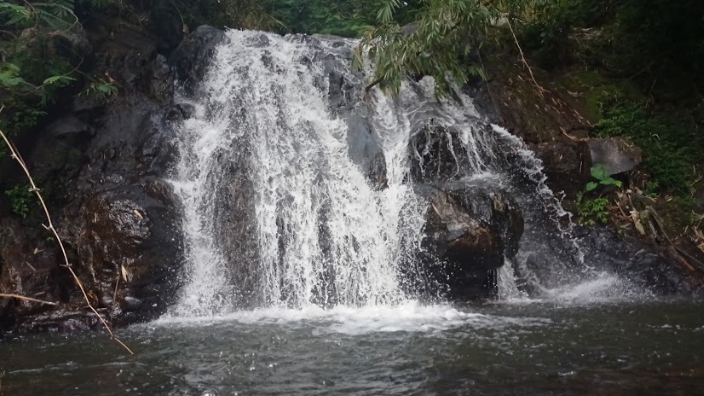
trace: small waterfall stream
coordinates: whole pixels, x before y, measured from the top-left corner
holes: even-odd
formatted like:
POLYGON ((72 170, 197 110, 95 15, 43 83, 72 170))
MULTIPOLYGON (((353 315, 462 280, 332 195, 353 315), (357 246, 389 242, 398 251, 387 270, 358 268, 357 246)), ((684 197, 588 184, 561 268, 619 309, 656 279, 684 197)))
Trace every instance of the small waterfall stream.
MULTIPOLYGON (((454 162, 464 164, 466 177, 499 186, 513 193, 525 212, 526 233, 521 245, 523 254, 543 245, 557 233, 566 241, 570 229, 558 230, 554 218, 565 215, 545 185, 538 162, 520 141, 498 127, 488 128, 465 95, 460 94, 463 103, 438 104, 433 98, 431 79, 404 83, 400 97, 392 98, 374 90, 371 100, 364 100, 363 75, 349 72, 348 63, 355 42, 347 40, 275 35, 258 32, 230 30, 227 42, 219 46, 197 97, 190 100, 196 110, 195 116, 185 121, 180 130, 180 161, 173 184, 183 203, 187 270, 180 300, 169 314, 176 316, 204 316, 222 314, 247 307, 366 306, 397 304, 409 299, 403 285, 413 265, 413 254, 420 249, 425 216, 409 182, 409 142, 413 133, 430 122, 458 132, 468 157, 454 162)), ((512 272, 522 264, 508 262, 501 272, 501 296, 515 296, 518 292, 512 272)), ((563 242, 546 257, 554 261, 579 259, 578 246, 563 242)))

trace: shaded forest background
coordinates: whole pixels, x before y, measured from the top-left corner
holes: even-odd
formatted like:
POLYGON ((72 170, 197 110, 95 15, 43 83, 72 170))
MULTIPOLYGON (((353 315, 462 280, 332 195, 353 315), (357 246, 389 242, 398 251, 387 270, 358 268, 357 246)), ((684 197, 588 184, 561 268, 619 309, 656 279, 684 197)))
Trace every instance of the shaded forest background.
MULTIPOLYGON (((105 98, 121 94, 120 84, 102 66, 109 53, 96 53, 89 59, 76 56, 75 48, 86 35, 107 35, 126 26, 138 26, 161 38, 164 55, 172 51, 189 31, 202 24, 234 28, 258 29, 281 33, 331 34, 362 39, 355 62, 369 61, 375 69, 368 82, 394 94, 403 78, 430 75, 436 79, 438 99, 452 100, 450 86, 477 78, 490 79, 496 63, 509 56, 543 72, 541 77, 579 98, 587 112, 591 136, 626 136, 643 149, 643 173, 625 182, 624 189, 636 189, 643 195, 661 203, 671 228, 681 235, 700 235, 704 202, 702 183, 704 100, 704 2, 695 0, 408 0, 42 0, 0 1, 0 128, 19 141, 30 142, 66 96, 84 95, 105 98)), ((0 174, 0 209, 26 218, 34 202, 25 185, 0 174)), ((607 221, 609 209, 608 195, 615 191, 606 189, 586 192, 576 205, 583 221, 607 221)))

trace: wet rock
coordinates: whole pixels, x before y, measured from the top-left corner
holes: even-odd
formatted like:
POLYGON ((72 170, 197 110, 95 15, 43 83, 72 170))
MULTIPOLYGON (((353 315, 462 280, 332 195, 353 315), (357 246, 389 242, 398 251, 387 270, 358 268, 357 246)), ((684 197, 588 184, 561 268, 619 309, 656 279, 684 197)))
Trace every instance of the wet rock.
POLYGON ((517 204, 504 192, 494 187, 459 183, 449 183, 440 188, 429 186, 417 186, 417 191, 427 199, 426 221, 424 229, 422 260, 426 266, 427 276, 443 289, 449 298, 462 300, 489 296, 493 290, 485 284, 488 274, 504 265, 504 261, 516 255, 523 230, 523 219, 517 204))
MULTIPOLYGON (((17 294, 53 302, 59 302, 66 301, 68 291, 66 287, 67 271, 59 266, 61 254, 53 240, 49 238, 47 234, 37 229, 30 228, 13 217, 0 218, 0 293, 17 294)), ((11 327, 17 318, 40 314, 52 310, 52 306, 45 305, 14 299, 0 298, 0 334, 11 327)))
POLYGON ((225 32, 210 26, 204 25, 197 28, 185 38, 169 59, 169 64, 174 65, 179 81, 183 84, 188 93, 193 93, 197 85, 204 77, 208 66, 208 62, 215 52, 215 47, 226 39, 225 32))
POLYGON ((591 165, 603 165, 609 175, 613 175, 629 171, 635 169, 642 161, 642 150, 631 141, 623 138, 607 138, 603 139, 591 139, 587 141, 590 153, 591 165))
POLYGON ((51 123, 47 128, 48 133, 55 137, 69 137, 73 135, 87 135, 89 138, 92 133, 91 128, 85 123, 73 116, 67 116, 51 123))
POLYGON ((138 185, 121 186, 89 196, 80 208, 78 221, 74 221, 73 234, 68 239, 76 250, 80 265, 79 270, 85 283, 94 294, 99 305, 109 308, 112 320, 117 323, 124 321, 119 315, 124 311, 137 312, 130 320, 143 320, 152 319, 164 313, 169 303, 173 302, 179 285, 177 276, 180 270, 182 252, 177 200, 165 181, 151 180, 138 185))
POLYGON ((103 324, 93 312, 76 312, 69 309, 60 308, 55 310, 27 317, 22 317, 15 329, 19 332, 44 332, 59 333, 83 331, 102 328, 103 324))
POLYGON ((411 162, 411 169, 410 173, 414 182, 423 183, 443 182, 449 180, 456 180, 464 176, 470 167, 467 153, 456 131, 439 125, 435 125, 431 122, 420 129, 412 138, 409 147, 411 162))
MULTIPOLYGON (((86 287, 91 302, 112 325, 122 325, 157 318, 176 297, 182 260, 181 205, 168 181, 177 155, 175 132, 179 122, 193 114, 190 108, 173 104, 174 74, 166 58, 156 53, 159 42, 143 30, 131 27, 98 43, 99 49, 110 53, 108 58, 98 60, 120 87, 120 94, 106 98, 97 98, 90 95, 78 96, 69 110, 42 131, 30 153, 25 157, 50 209, 72 266, 86 287)), ((0 216, 4 237, 0 234, 0 292, 21 294, 61 303, 57 307, 0 299, 0 330, 41 331, 64 331, 94 327, 97 318, 85 308, 83 296, 63 264, 63 258, 56 243, 41 226, 43 214, 39 210, 22 223, 10 216, 0 216)))
POLYGON ((218 236, 216 243, 226 263, 239 263, 239 265, 228 267, 230 272, 222 275, 231 278, 231 284, 236 284, 240 286, 237 290, 233 290, 231 294, 225 297, 235 305, 239 307, 255 306, 259 302, 257 293, 260 282, 258 237, 255 204, 255 190, 249 169, 249 159, 252 155, 249 147, 237 144, 228 151, 221 151, 217 156, 216 162, 219 172, 210 172, 208 181, 214 192, 214 196, 212 204, 212 217, 218 220, 213 222, 213 233, 218 236))
POLYGON ((554 192, 563 191, 572 197, 574 192, 582 190, 589 179, 590 159, 588 145, 584 142, 562 141, 560 142, 543 143, 531 146, 531 148, 542 162, 543 168, 543 173, 547 176, 547 180, 554 192))
POLYGON ((89 57, 92 56, 93 48, 88 38, 83 30, 70 30, 57 30, 50 36, 55 50, 56 54, 68 60, 73 67, 77 67, 89 57))
POLYGON ((357 114, 351 114, 347 120, 348 127, 347 140, 349 149, 348 154, 351 160, 361 168, 374 188, 381 189, 385 188, 387 184, 386 167, 386 163, 383 150, 375 138, 368 120, 357 114))
POLYGON ((644 290, 652 291, 662 295, 691 295, 702 287, 698 282, 697 277, 691 276, 681 268, 677 261, 667 249, 649 245, 637 240, 623 240, 611 229, 604 227, 578 227, 575 233, 586 250, 591 253, 585 259, 585 263, 596 270, 607 271, 618 275, 631 284, 644 290))

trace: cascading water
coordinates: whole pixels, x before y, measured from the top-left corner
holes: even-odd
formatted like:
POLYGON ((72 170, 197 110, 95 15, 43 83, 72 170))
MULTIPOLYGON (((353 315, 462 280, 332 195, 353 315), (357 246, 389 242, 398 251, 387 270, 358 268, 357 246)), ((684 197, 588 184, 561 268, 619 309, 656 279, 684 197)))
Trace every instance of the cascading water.
MULTIPOLYGON (((170 312, 175 316, 197 316, 221 314, 247 307, 368 306, 400 303, 408 298, 403 287, 414 264, 413 254, 420 249, 425 216, 409 182, 409 141, 414 133, 430 122, 458 132, 467 158, 458 159, 459 151, 449 147, 459 171, 462 163, 464 178, 500 186, 515 195, 523 210, 527 225, 520 250, 524 257, 538 246, 553 245, 552 249, 541 248, 546 258, 553 261, 580 260, 577 247, 555 241, 554 234, 569 232, 555 227, 555 217, 565 215, 545 185, 538 163, 520 141, 498 127, 488 128, 471 104, 471 99, 461 94, 462 103, 437 104, 432 95, 432 79, 405 83, 397 99, 372 91, 372 100, 366 100, 362 75, 348 71, 353 41, 295 36, 281 37, 260 32, 228 31, 227 42, 218 47, 208 73, 193 103, 196 115, 183 123, 180 132, 180 161, 174 185, 184 204, 187 272, 180 300, 170 312)), ((502 296, 518 294, 510 264, 500 272, 502 296)))
POLYGON ((197 115, 182 126, 181 158, 176 187, 185 205, 187 259, 189 267, 185 289, 174 313, 178 315, 198 315, 222 313, 232 309, 231 301, 237 301, 238 288, 253 288, 254 299, 261 305, 303 306, 307 304, 344 305, 386 304, 401 301, 398 273, 399 258, 403 257, 401 235, 409 227, 399 227, 400 222, 413 222, 413 195, 403 183, 405 172, 405 151, 410 129, 390 114, 372 115, 373 122, 385 130, 384 141, 387 188, 376 189, 370 184, 363 169, 350 159, 346 121, 330 112, 327 94, 326 68, 336 68, 350 81, 361 83, 359 77, 345 71, 347 60, 331 48, 315 48, 299 37, 287 39, 255 32, 229 31, 229 44, 219 47, 204 86, 203 100, 197 103, 197 115), (232 281, 231 266, 249 266, 254 263, 238 263, 228 266, 222 252, 223 246, 237 241, 218 242, 217 200, 213 191, 231 183, 221 161, 222 156, 243 157, 237 166, 245 167, 254 195, 253 217, 256 221, 257 267, 245 277, 257 277, 246 286, 232 281))

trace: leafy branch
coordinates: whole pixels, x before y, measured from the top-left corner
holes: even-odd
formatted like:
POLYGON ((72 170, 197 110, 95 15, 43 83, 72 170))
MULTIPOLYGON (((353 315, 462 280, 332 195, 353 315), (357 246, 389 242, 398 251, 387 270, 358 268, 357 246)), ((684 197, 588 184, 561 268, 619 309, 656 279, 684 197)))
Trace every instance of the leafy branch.
POLYGON ((519 18, 558 0, 418 0, 419 8, 414 23, 402 27, 395 16, 409 6, 408 2, 397 0, 383 0, 377 15, 378 27, 368 30, 363 36, 354 54, 353 66, 360 69, 366 57, 374 69, 366 91, 378 85, 381 89, 397 95, 403 79, 410 77, 431 76, 435 81, 435 94, 437 98, 454 97, 453 84, 464 84, 472 74, 486 80, 481 64, 469 61, 468 56, 492 40, 491 30, 506 24, 537 88, 541 94, 543 90, 532 75, 532 70, 526 61, 514 30, 514 24, 523 21, 519 18))
POLYGON ((112 81, 108 81, 101 79, 91 82, 84 90, 79 93, 79 95, 84 96, 93 96, 99 99, 104 99, 110 96, 117 94, 119 90, 117 86, 112 81))
POLYGON ((8 19, 4 22, 9 26, 26 26, 33 24, 35 28, 41 24, 45 24, 48 28, 58 30, 67 30, 79 24, 79 20, 74 11, 74 0, 48 0, 45 2, 31 2, 27 0, 23 0, 24 5, 20 5, 6 2, 0 2, 0 15, 8 19))

